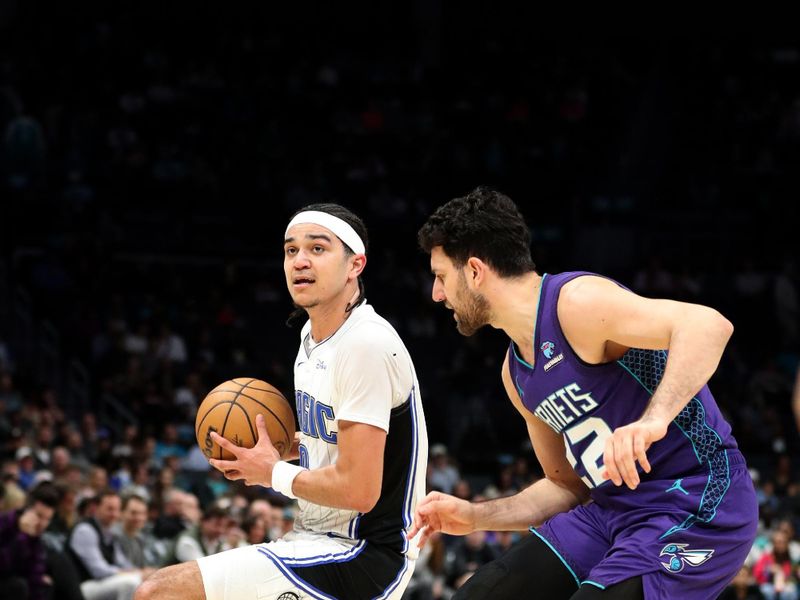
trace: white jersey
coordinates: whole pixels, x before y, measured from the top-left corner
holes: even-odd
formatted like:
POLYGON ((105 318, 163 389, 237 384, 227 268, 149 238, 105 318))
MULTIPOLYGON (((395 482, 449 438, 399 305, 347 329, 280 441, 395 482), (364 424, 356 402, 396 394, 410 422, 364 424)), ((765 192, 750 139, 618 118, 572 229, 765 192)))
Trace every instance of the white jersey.
POLYGON ((299 499, 300 511, 295 523, 295 530, 330 534, 353 540, 367 540, 397 549, 412 558, 416 557, 416 544, 409 544, 404 535, 411 523, 416 502, 424 496, 428 446, 426 428, 415 370, 407 349, 394 328, 364 302, 352 311, 351 315, 333 335, 317 344, 311 339, 309 321, 302 329, 300 346, 294 366, 295 394, 300 435, 300 465, 310 469, 318 469, 335 463, 338 455, 337 436, 340 420, 363 423, 379 427, 387 432, 381 494, 376 506, 368 513, 328 507, 299 499))

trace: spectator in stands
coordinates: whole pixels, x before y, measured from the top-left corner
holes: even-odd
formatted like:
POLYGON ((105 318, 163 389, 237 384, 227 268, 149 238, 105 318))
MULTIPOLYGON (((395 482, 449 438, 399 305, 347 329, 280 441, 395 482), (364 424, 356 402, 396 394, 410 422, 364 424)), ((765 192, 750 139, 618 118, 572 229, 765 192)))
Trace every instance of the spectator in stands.
POLYGON ((755 582, 750 569, 746 566, 742 566, 732 582, 720 596, 718 600, 764 600, 764 596, 759 589, 755 582))
POLYGON ((57 482, 56 485, 59 490, 60 498, 55 514, 51 522, 48 532, 55 534, 64 541, 69 532, 73 527, 78 519, 77 504, 77 492, 75 488, 63 482, 57 482))
POLYGON ((199 525, 194 526, 183 532, 178 536, 175 546, 175 558, 177 562, 186 562, 217 553, 229 549, 224 537, 229 525, 229 513, 224 509, 213 505, 204 512, 199 525))
POLYGON ((455 589, 459 589, 474 573, 477 569, 497 558, 495 551, 486 541, 486 531, 474 531, 457 542, 454 549, 454 558, 449 568, 448 579, 449 584, 455 589))
POLYGON ((451 462, 446 446, 439 443, 431 446, 430 451, 430 458, 428 476, 428 485, 431 489, 435 489, 450 494, 460 478, 459 472, 451 462))
POLYGON ((114 532, 117 536, 122 552, 133 566, 139 569, 158 566, 159 562, 158 552, 154 546, 154 540, 150 539, 145 535, 144 530, 147 520, 147 504, 143 498, 133 495, 123 497, 122 501, 121 520, 114 532))
POLYGON ((154 523, 154 534, 157 538, 164 539, 169 539, 173 538, 186 529, 186 524, 183 517, 184 510, 184 492, 174 489, 165 495, 162 511, 154 523))
POLYGON ((772 537, 772 549, 764 553, 755 564, 753 571, 755 579, 766 600, 797 600, 798 596, 796 573, 797 565, 793 563, 789 554, 789 539, 786 533, 782 531, 776 531, 772 537))
POLYGON ((18 481, 20 487, 24 490, 28 490, 33 484, 36 476, 35 459, 31 448, 27 446, 22 446, 17 451, 15 455, 19 468, 18 481))
POLYGON ((175 456, 181 459, 186 453, 186 449, 178 443, 179 437, 177 427, 173 424, 168 424, 164 426, 161 438, 156 444, 154 457, 158 466, 161 466, 166 457, 175 456))
POLYGON ((258 516, 250 516, 245 518, 241 527, 245 534, 245 539, 248 544, 258 544, 268 542, 267 529, 266 525, 262 517, 258 516))
POLYGON ((4 511, 13 510, 22 507, 25 503, 25 493, 19 484, 19 467, 16 461, 8 460, 3 463, 2 468, 2 494, 0 494, 0 512, 4 511))
POLYGON ((120 519, 121 499, 117 493, 109 490, 100 494, 95 516, 81 521, 74 527, 67 540, 68 551, 72 556, 81 579, 81 590, 87 600, 124 600, 132 598, 136 588, 151 571, 147 569, 138 569, 129 561, 113 531, 114 526, 120 519))
POLYGON ((188 526, 196 525, 201 520, 202 514, 201 506, 198 498, 193 494, 184 492, 182 497, 181 514, 184 524, 188 526))
POLYGON ((52 451, 51 455, 50 470, 54 481, 58 481, 66 478, 71 461, 69 450, 63 446, 56 446, 52 451))
POLYGON ((0 600, 41 600, 51 597, 52 580, 46 574, 46 549, 40 538, 51 521, 59 500, 58 490, 50 483, 44 481, 31 490, 24 509, 0 513, 0 600))

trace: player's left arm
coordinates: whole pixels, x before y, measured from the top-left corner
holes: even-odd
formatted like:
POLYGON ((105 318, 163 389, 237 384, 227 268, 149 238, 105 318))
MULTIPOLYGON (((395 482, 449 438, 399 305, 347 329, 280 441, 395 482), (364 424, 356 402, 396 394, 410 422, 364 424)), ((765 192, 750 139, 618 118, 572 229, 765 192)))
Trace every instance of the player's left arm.
POLYGON ((607 441, 604 456, 606 473, 615 485, 627 484, 633 490, 639 483, 636 462, 648 473, 651 469, 645 453, 650 445, 664 437, 671 422, 707 382, 716 369, 733 330, 732 324, 717 311, 709 307, 670 300, 645 298, 631 292, 604 278, 588 276, 576 279, 564 286, 558 305, 558 316, 565 335, 580 357, 591 363, 606 362, 626 348, 670 350, 664 374, 647 407, 639 419, 628 425, 617 429, 607 441))
POLYGON ((364 423, 349 421, 339 421, 338 440, 338 456, 335 463, 322 468, 302 471, 293 481, 292 492, 297 496, 317 504, 366 513, 374 507, 380 496, 382 482, 384 451, 387 434, 383 429, 364 423))

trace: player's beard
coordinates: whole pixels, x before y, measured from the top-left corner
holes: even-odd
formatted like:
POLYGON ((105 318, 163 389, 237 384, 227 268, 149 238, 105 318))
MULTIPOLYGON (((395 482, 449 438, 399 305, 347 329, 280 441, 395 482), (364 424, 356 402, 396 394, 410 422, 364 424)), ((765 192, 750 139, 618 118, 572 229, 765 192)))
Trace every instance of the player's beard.
POLYGON ((483 295, 472 291, 467 287, 465 276, 460 272, 460 278, 458 294, 458 298, 460 307, 457 309, 453 307, 457 317, 457 329, 463 336, 471 336, 480 328, 489 323, 490 319, 490 307, 488 302, 483 295))

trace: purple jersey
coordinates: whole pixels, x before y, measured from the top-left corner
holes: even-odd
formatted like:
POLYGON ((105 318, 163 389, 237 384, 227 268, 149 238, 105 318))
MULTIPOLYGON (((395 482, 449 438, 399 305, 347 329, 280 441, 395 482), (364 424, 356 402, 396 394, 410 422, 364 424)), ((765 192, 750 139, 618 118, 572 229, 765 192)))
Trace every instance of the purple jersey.
POLYGON ((705 598, 709 589, 721 588, 737 571, 754 537, 757 511, 752 485, 731 432, 707 386, 703 387, 671 423, 665 437, 647 450, 652 472, 639 471, 641 482, 635 491, 602 479, 604 444, 613 431, 640 418, 664 373, 668 352, 660 350, 629 349, 618 361, 596 365, 584 363, 569 346, 558 321, 557 304, 562 285, 589 272, 570 272, 542 277, 534 337, 535 364, 525 363, 512 342, 509 351, 510 374, 524 406, 564 438, 567 457, 589 489, 594 503, 556 516, 536 532, 546 539, 572 571, 578 582, 604 587, 640 573, 645 576, 646 598, 669 597, 667 590, 688 591, 699 585, 699 597, 705 598), (717 582, 711 586, 705 569, 717 569, 717 582), (711 531, 717 533, 714 546, 702 546, 711 531), (715 560, 700 570, 700 560, 714 555, 715 560), (683 576, 663 582, 661 577, 669 574, 683 576), (683 573, 683 564, 698 563, 683 573))
MULTIPOLYGON (((569 272, 556 275, 544 275, 541 286, 534 342, 536 360, 533 366, 522 360, 511 342, 509 362, 511 376, 525 406, 564 438, 568 458, 578 474, 591 490, 592 498, 602 505, 616 496, 632 492, 625 486, 616 486, 602 478, 602 459, 606 440, 616 428, 629 424, 641 416, 663 375, 668 353, 662 350, 630 349, 620 360, 593 366, 584 362, 575 354, 564 336, 557 317, 557 303, 562 286, 577 277, 591 274, 582 272, 569 272)), ((674 480, 691 475, 708 474, 708 494, 696 517, 704 521, 713 515, 716 504, 725 491, 729 468, 724 450, 737 448, 729 424, 725 421, 708 388, 704 386, 671 424, 665 437, 651 446, 647 452, 652 469, 650 474, 639 472, 642 483, 651 479, 674 480)))

